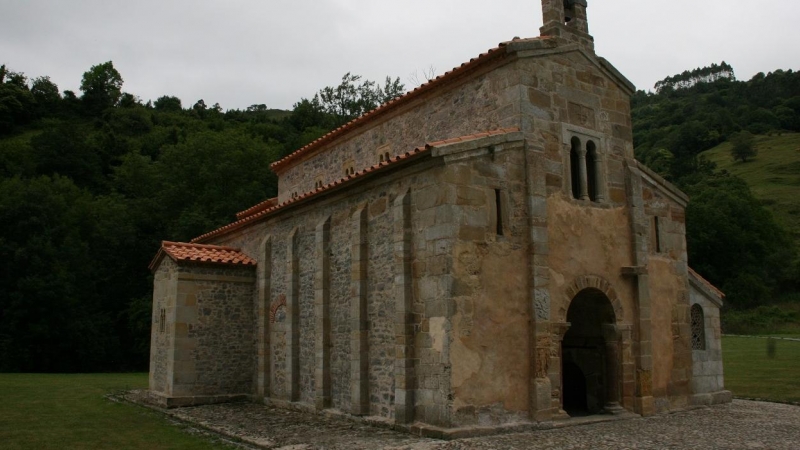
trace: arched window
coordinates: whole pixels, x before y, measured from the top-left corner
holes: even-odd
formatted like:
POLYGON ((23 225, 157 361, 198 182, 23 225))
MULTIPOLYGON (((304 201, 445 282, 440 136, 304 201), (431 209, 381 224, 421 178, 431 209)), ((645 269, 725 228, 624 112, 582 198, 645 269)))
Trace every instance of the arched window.
POLYGON ((692 342, 692 350, 705 350, 706 348, 704 314, 702 308, 699 304, 694 304, 691 308, 691 320, 692 342))
POLYGON ((589 199, 593 202, 598 202, 597 165, 597 151, 595 143, 591 140, 587 142, 586 164, 587 170, 587 183, 589 199))
POLYGON ((578 137, 574 137, 571 139, 570 162, 571 186, 573 199, 581 199, 581 186, 580 163, 579 149, 581 148, 581 142, 578 137))

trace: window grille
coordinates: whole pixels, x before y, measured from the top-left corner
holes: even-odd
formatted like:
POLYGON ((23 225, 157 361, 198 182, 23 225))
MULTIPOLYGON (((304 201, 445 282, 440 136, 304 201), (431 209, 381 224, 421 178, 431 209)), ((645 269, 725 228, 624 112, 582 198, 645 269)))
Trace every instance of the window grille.
POLYGON ((701 306, 696 304, 691 307, 691 319, 692 341, 692 350, 706 350, 705 339, 705 327, 703 310, 701 306))

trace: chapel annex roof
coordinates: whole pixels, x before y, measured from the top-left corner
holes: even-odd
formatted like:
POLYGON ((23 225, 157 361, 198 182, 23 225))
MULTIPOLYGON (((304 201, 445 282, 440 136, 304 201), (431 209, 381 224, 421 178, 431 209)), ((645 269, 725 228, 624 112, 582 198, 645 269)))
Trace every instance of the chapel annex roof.
POLYGON ((546 42, 552 39, 546 36, 523 39, 516 38, 512 41, 502 42, 496 47, 490 49, 467 62, 417 87, 411 91, 378 107, 347 123, 277 161, 273 162, 270 166, 273 171, 277 172, 286 167, 292 162, 332 141, 353 129, 373 121, 379 117, 406 104, 432 90, 436 89, 489 62, 500 58, 508 54, 507 47, 512 44, 527 42, 546 42))
POLYGON ((712 294, 716 295, 721 301, 726 297, 725 294, 710 282, 704 278, 690 267, 689 269, 689 275, 690 281, 692 281, 706 289, 712 294))
POLYGON ((387 160, 371 166, 322 186, 280 203, 274 198, 265 201, 237 214, 237 221, 192 239, 191 243, 198 243, 233 231, 260 220, 291 206, 301 203, 331 191, 351 184, 377 172, 391 169, 403 163, 429 153, 431 149, 448 145, 500 135, 519 132, 519 127, 509 127, 452 138, 428 143, 423 146, 417 147, 405 153, 392 157, 387 160))
POLYGON ((189 263, 238 266, 256 266, 258 262, 243 253, 237 248, 212 245, 206 245, 194 243, 183 243, 167 241, 163 241, 161 247, 149 267, 151 271, 155 271, 161 261, 164 257, 168 256, 177 263, 189 263))

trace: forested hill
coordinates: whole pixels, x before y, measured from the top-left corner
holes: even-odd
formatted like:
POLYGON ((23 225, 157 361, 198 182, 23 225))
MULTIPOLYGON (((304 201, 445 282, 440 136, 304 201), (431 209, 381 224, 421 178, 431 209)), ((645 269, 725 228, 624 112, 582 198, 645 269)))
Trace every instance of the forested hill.
POLYGON ((632 113, 636 156, 650 167, 663 173, 669 173, 674 180, 691 172, 694 156, 731 138, 735 133, 745 130, 755 135, 783 131, 800 131, 800 73, 780 70, 767 74, 759 73, 748 81, 736 81, 732 68, 724 63, 707 68, 697 69, 666 78, 656 83, 657 93, 638 91, 632 99, 632 113))
MULTIPOLYGON (((730 66, 723 63, 668 77, 656 84, 657 92, 637 92, 632 100, 632 113, 636 157, 677 185, 691 196, 691 201, 687 209, 687 241, 690 265, 727 293, 727 308, 746 308, 778 302, 800 303, 800 267, 796 243, 765 206, 782 205, 772 199, 754 197, 752 188, 766 192, 761 185, 752 186, 700 154, 725 142, 726 158, 733 159, 732 150, 744 147, 744 157, 737 164, 737 173, 743 173, 749 167, 775 166, 797 158, 785 152, 800 152, 800 147, 785 145, 768 152, 757 153, 758 147, 771 140, 765 138, 800 131, 800 73, 780 70, 766 74, 760 73, 748 81, 737 81, 730 66)), ((747 180, 757 184, 767 176, 751 176, 747 180)), ((800 215, 800 211, 780 211, 782 216, 800 215)), ((790 223, 800 223, 800 217, 788 217, 790 223)), ((800 173, 796 173, 793 182, 800 184, 800 173)), ((782 169, 791 171, 796 165, 782 169)), ((716 150, 715 159, 722 157, 716 150)))
MULTIPOLYGON (((80 92, 62 91, 46 76, 32 78, 0 66, 0 343, 0 371, 54 372, 146 369, 148 360, 152 279, 146 267, 163 239, 184 241, 229 222, 235 213, 276 194, 276 180, 268 164, 404 91, 399 79, 376 83, 347 73, 338 85, 323 88, 311 99, 299 99, 291 111, 274 110, 260 103, 243 110, 227 110, 199 99, 189 106, 169 94, 147 103, 123 89, 123 78, 110 61, 89 68, 81 79, 80 92)), ((740 83, 717 68, 687 72, 662 83, 657 94, 636 93, 633 106, 637 156, 694 196, 688 212, 691 264, 728 292, 729 305, 740 307, 761 304, 797 288, 796 255, 790 241, 740 179, 714 174, 711 164, 699 162, 697 154, 745 128, 756 134, 776 130, 798 130, 799 87, 797 73, 777 72, 740 83)))
POLYGON ((217 104, 209 107, 202 99, 187 107, 178 98, 166 95, 148 103, 123 90, 123 78, 110 61, 90 68, 81 79, 81 92, 62 91, 46 76, 31 79, 4 66, 0 69, 0 302, 0 371, 79 371, 147 369, 152 281, 147 266, 163 239, 185 241, 229 222, 236 213, 277 194, 277 184, 270 163, 351 119, 404 92, 398 78, 378 84, 347 73, 338 86, 326 87, 311 99, 300 99, 292 111, 273 110, 259 103, 244 110, 224 110, 217 104))

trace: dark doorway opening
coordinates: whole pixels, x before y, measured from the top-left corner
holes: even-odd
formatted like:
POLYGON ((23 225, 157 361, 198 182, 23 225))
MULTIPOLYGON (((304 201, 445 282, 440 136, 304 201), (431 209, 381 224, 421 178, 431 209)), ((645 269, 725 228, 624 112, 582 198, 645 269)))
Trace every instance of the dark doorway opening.
POLYGON ((563 409, 572 417, 580 416, 589 414, 587 402, 586 379, 580 368, 574 362, 565 362, 563 369, 563 378, 564 386, 569 386, 569 389, 564 389, 563 402, 563 409))
POLYGON ((563 409, 571 416, 591 415, 604 412, 606 406, 620 400, 616 398, 618 390, 612 385, 618 381, 614 371, 619 363, 613 346, 616 342, 606 342, 606 328, 612 326, 616 321, 614 310, 608 297, 600 290, 589 288, 578 293, 571 303, 566 316, 570 326, 562 341, 562 391, 563 409))

